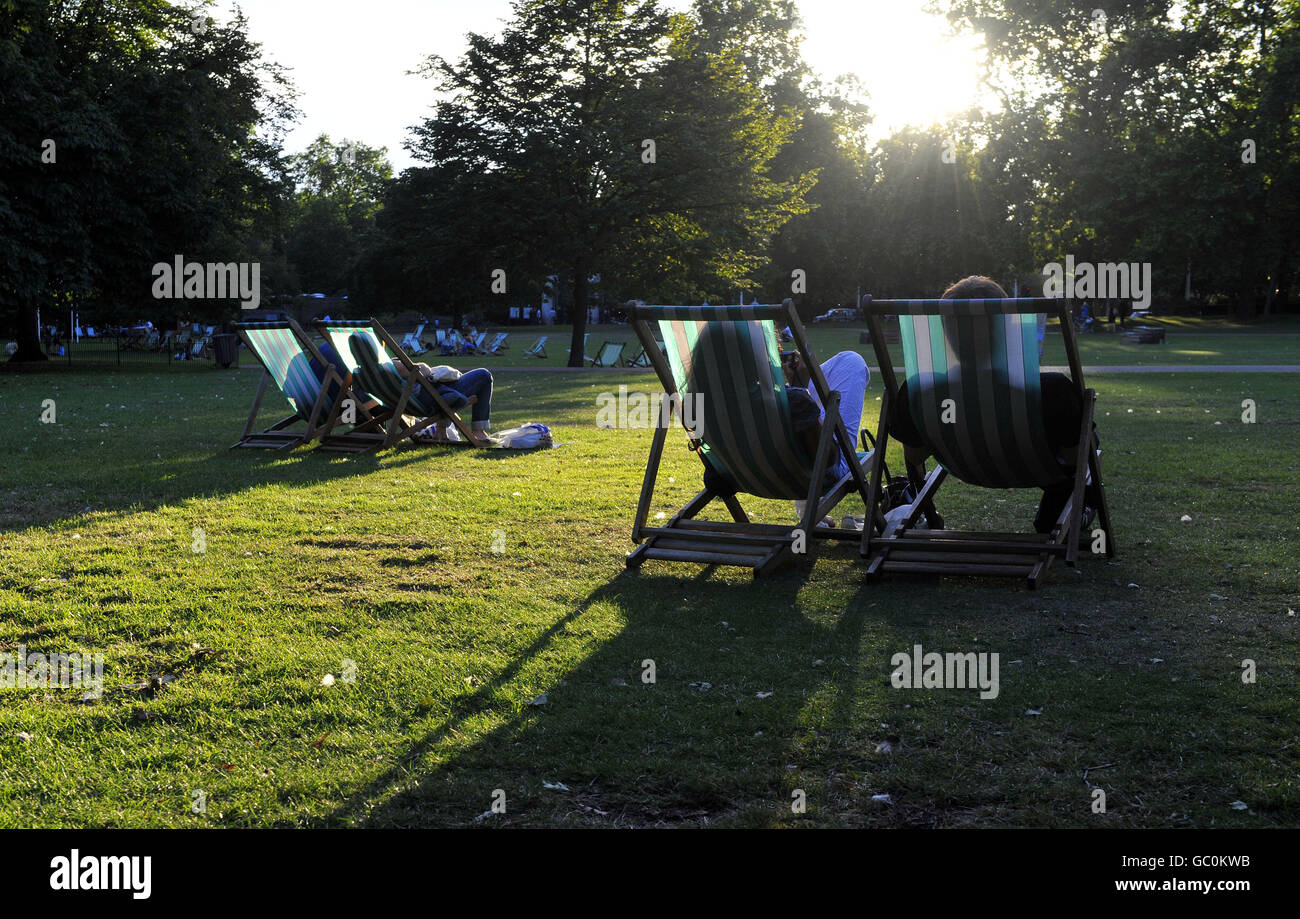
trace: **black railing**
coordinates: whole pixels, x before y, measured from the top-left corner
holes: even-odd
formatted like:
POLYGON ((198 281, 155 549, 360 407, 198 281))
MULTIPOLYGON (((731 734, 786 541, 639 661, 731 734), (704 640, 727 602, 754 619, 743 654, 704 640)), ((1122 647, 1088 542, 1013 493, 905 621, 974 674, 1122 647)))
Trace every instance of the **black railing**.
MULTIPOLYGON (((69 363, 118 366, 169 365, 193 361, 213 364, 218 350, 214 341, 216 334, 209 334, 205 328, 198 333, 191 330, 169 332, 135 328, 97 328, 92 330, 84 329, 75 337, 46 331, 42 336, 42 346, 50 359, 69 363)), ((234 366, 238 366, 238 349, 234 353, 234 366)))

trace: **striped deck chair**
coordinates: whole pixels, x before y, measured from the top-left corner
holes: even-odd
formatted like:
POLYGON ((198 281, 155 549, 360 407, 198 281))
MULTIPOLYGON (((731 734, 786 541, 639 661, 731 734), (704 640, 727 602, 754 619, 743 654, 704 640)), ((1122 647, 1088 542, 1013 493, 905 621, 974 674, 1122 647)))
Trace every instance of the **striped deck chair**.
MULTIPOLYGON (((866 469, 872 454, 858 454, 839 415, 839 394, 830 390, 810 347, 790 299, 779 305, 723 306, 649 306, 629 301, 626 313, 667 394, 682 399, 682 421, 706 469, 706 487, 661 526, 646 525, 667 431, 662 416, 656 426, 631 538, 641 545, 626 557, 628 567, 638 567, 648 558, 750 567, 757 578, 805 551, 811 556, 812 537, 859 541, 861 531, 824 526, 820 521, 852 491, 868 500, 866 469), (817 454, 809 458, 794 433, 774 323, 789 324, 826 412, 817 454), (806 500, 804 514, 797 527, 752 523, 736 498, 735 490, 764 498, 806 500), (732 521, 708 521, 695 518, 716 497, 732 515, 732 521), (826 488, 826 472, 839 457, 844 457, 850 473, 826 488), (662 334, 665 351, 655 341, 655 332, 662 334)), ((870 514, 873 526, 882 522, 879 513, 870 514)))
POLYGON ((401 344, 404 349, 411 353, 418 354, 423 353, 426 349, 420 339, 426 324, 421 322, 413 332, 406 333, 401 344))
MULTIPOLYGON (((638 353, 632 358, 626 361, 625 366, 629 367, 646 368, 654 367, 648 352, 643 346, 638 353)), ((661 354, 666 354, 663 343, 657 341, 656 345, 661 354)))
POLYGON ((274 322, 236 323, 235 328, 243 343, 265 368, 240 440, 231 447, 263 447, 289 449, 324 436, 335 423, 348 383, 322 355, 301 327, 291 320, 274 322), (274 382, 294 411, 261 432, 255 432, 257 417, 268 382, 274 382), (324 384, 310 365, 313 358, 326 370, 324 384), (302 422, 305 429, 290 431, 285 429, 302 422))
POLYGON ((595 358, 588 358, 594 367, 616 367, 622 365, 622 354, 626 346, 624 342, 607 342, 602 345, 595 358))
POLYGON ((537 357, 543 359, 547 358, 545 347, 548 336, 540 336, 533 346, 523 351, 522 355, 526 357, 537 357))
POLYGON ((504 343, 509 333, 496 333, 491 341, 482 348, 482 354, 495 354, 507 347, 504 343))
MULTIPOLYGON (((456 411, 418 371, 415 364, 384 328, 372 319, 365 321, 317 321, 316 326, 323 336, 330 341, 352 373, 359 387, 367 392, 386 409, 387 426, 384 437, 370 449, 387 448, 436 422, 450 421, 459 430, 464 445, 473 445, 469 428, 456 411), (394 367, 399 362, 408 371, 405 379, 394 367)), ((476 397, 458 403, 458 408, 474 404, 476 397)))
MULTIPOLYGON (((910 414, 937 463, 927 477, 921 469, 907 470, 917 495, 909 514, 889 536, 863 532, 862 555, 869 557, 868 577, 893 571, 1023 577, 1033 589, 1059 556, 1074 567, 1078 556, 1085 487, 1091 481, 1100 497, 1096 523, 1104 534, 1103 555, 1113 558, 1115 546, 1093 429, 1095 391, 1085 389, 1074 330, 1065 301, 1056 298, 873 301, 866 313, 885 388, 871 482, 872 495, 879 497, 889 425, 900 387, 884 338, 880 317, 898 314, 910 414), (1072 496, 1049 534, 996 533, 917 528, 922 513, 932 517, 934 495, 949 473, 966 483, 989 488, 1042 488, 1073 480, 1072 496), (1037 330, 1040 312, 1056 317, 1064 337, 1073 386, 1078 390, 1084 410, 1078 449, 1072 468, 1065 467, 1050 450, 1042 418, 1037 330)), ((1089 541, 1097 546, 1096 529, 1089 541)))

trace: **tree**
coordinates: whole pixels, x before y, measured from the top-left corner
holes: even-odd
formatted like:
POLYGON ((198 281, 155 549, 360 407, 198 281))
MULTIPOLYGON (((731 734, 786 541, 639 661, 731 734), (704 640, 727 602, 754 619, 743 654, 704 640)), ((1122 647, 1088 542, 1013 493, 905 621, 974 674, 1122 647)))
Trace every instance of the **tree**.
POLYGON ((354 274, 373 231, 386 185, 392 181, 392 168, 385 158, 387 151, 348 141, 335 144, 323 133, 305 151, 290 158, 290 169, 298 190, 294 215, 286 246, 298 283, 307 291, 331 291, 352 286, 354 274))
POLYGON ((1004 110, 984 120, 991 155, 1005 174, 1021 176, 1030 183, 1029 241, 1038 259, 1053 260, 1068 250, 1083 260, 1151 261, 1156 284, 1166 301, 1182 299, 1184 284, 1195 282, 1203 298, 1233 303, 1240 317, 1253 316, 1259 302, 1271 308, 1275 291, 1284 300, 1300 256, 1300 189, 1295 178, 1300 161, 1300 51, 1297 0, 1203 0, 1177 4, 1167 0, 1102 0, 1088 8, 1044 4, 1031 0, 947 0, 938 5, 958 24, 984 33, 994 59, 992 84, 1003 91, 1004 110), (1248 140, 1257 156, 1250 160, 1244 148, 1248 140))
MULTIPOLYGON (((498 266, 520 264, 526 277, 547 264, 559 266, 573 292, 574 327, 570 363, 580 365, 590 276, 616 277, 617 293, 718 293, 754 271, 773 232, 797 210, 811 178, 777 181, 768 176, 768 163, 789 137, 791 121, 770 109, 760 90, 747 80, 743 56, 735 48, 709 54, 688 15, 668 16, 655 0, 515 0, 513 18, 499 38, 471 35, 469 49, 458 64, 432 57, 426 68, 444 97, 433 116, 415 128, 410 150, 439 170, 441 199, 433 208, 444 213, 473 208, 485 223, 495 220, 496 242, 485 247, 498 266), (469 190, 475 199, 456 198, 469 190)), ((474 288, 486 290, 490 277, 484 273, 474 288)))
POLYGON ((0 311, 16 319, 19 349, 13 360, 43 360, 35 321, 38 309, 76 303, 97 308, 106 320, 149 303, 160 313, 168 308, 148 299, 152 265, 178 254, 197 260, 246 261, 258 258, 258 248, 274 241, 279 205, 286 189, 278 148, 279 129, 293 114, 292 95, 279 69, 262 61, 241 17, 225 25, 194 18, 189 11, 158 0, 68 4, 39 0, 4 0, 0 5, 0 274, 0 311))

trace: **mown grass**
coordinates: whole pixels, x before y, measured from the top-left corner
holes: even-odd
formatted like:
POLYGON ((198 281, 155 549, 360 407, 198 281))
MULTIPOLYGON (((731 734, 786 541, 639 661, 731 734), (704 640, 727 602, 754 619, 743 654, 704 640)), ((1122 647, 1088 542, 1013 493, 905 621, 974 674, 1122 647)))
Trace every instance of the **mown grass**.
MULTIPOLYGON (((1300 328, 1286 318, 1225 331, 1207 323, 1170 325, 1165 343, 1153 346, 1122 341, 1122 330, 1104 330, 1079 336, 1080 356, 1085 365, 1117 365, 1122 366, 1244 364, 1300 364, 1300 328)), ((491 368, 510 366, 565 366, 571 334, 570 327, 557 326, 544 329, 502 327, 499 331, 510 331, 508 352, 471 359, 491 368), (541 333, 547 335, 546 359, 524 358, 520 352, 533 344, 541 333)), ((862 344, 858 338, 866 325, 852 323, 807 326, 807 330, 814 352, 825 357, 842 350, 860 350, 874 366, 877 361, 870 344, 862 344)), ((640 343, 629 325, 610 324, 591 326, 586 354, 595 357, 603 341, 626 342, 624 357, 630 359, 640 351, 640 343)), ((1053 325, 1046 333, 1042 364, 1063 367, 1067 362, 1062 337, 1053 325)), ((894 344, 889 348, 894 361, 901 364, 901 350, 894 344)), ((421 358, 435 364, 445 359, 432 353, 421 358)), ((1129 327, 1138 324, 1130 319, 1129 327)))
MULTIPOLYGON (((1158 374, 1097 376, 1105 469, 1118 532, 1119 558, 1059 569, 1038 593, 1013 583, 959 579, 864 582, 855 546, 836 546, 763 582, 740 571, 651 562, 636 575, 622 568, 650 433, 596 428, 596 396, 621 384, 650 389, 648 373, 499 373, 495 425, 548 422, 563 447, 530 455, 405 446, 372 458, 231 450, 257 379, 252 372, 50 372, 0 375, 6 465, 0 502, 0 651, 103 652, 106 695, 82 704, 79 690, 0 690, 0 826, 201 826, 472 825, 502 789, 507 811, 482 825, 1278 826, 1300 824, 1296 628, 1300 398, 1295 377, 1252 374, 1158 374), (890 657, 919 643, 927 650, 998 652, 1001 694, 892 689, 890 657), (1106 814, 1094 814, 1085 768, 1108 795, 1106 814), (55 399, 57 424, 40 424, 43 399, 55 399), (1258 423, 1241 423, 1245 398, 1258 403, 1258 423), (1258 682, 1242 683, 1242 660, 1257 662, 1258 682), (807 814, 791 812, 794 791, 807 793, 807 814)), ((949 525, 1025 525, 1034 497, 954 486, 941 497, 949 525)), ((673 436, 654 510, 669 513, 699 487, 699 461, 673 436)), ((748 502, 766 519, 793 520, 788 506, 748 502)))

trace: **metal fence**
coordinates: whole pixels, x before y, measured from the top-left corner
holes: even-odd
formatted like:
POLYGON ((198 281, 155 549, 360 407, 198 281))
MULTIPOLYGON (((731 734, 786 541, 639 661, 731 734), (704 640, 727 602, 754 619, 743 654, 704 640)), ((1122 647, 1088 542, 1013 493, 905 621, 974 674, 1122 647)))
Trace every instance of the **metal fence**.
MULTIPOLYGON (((131 328, 83 329, 77 334, 69 336, 47 330, 42 336, 43 349, 52 361, 64 361, 68 363, 116 366, 153 366, 203 362, 212 365, 217 358, 216 334, 201 326, 200 330, 165 331, 131 328)), ((233 366, 239 366, 238 348, 234 348, 233 366)))

